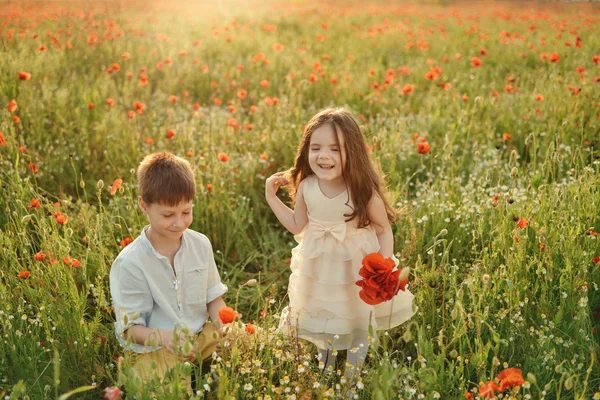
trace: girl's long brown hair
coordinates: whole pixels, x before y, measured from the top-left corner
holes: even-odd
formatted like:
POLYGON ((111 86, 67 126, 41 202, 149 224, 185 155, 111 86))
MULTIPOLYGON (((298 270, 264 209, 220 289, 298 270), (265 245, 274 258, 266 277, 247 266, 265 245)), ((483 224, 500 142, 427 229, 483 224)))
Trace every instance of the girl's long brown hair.
POLYGON ((343 108, 326 108, 314 116, 308 123, 303 134, 294 165, 288 172, 290 179, 290 195, 294 200, 300 182, 313 173, 309 165, 308 153, 309 153, 311 137, 315 130, 326 124, 331 124, 334 131, 343 136, 346 160, 342 173, 354 206, 353 212, 347 215, 347 222, 358 217, 358 227, 362 228, 370 225, 371 221, 368 214, 368 204, 375 192, 383 200, 390 223, 394 223, 396 216, 396 210, 391 206, 383 177, 369 155, 364 137, 357 123, 350 113, 343 108))

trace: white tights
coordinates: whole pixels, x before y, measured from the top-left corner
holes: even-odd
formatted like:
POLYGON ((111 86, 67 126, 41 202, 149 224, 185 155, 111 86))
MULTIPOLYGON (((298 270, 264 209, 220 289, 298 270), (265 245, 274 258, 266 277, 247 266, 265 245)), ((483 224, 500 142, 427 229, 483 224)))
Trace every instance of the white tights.
MULTIPOLYGON (((345 372, 345 376, 348 380, 353 377, 356 370, 362 368, 365 359, 368 352, 369 344, 368 340, 365 338, 358 338, 353 340, 351 347, 347 350, 347 359, 345 372)), ((319 360, 324 363, 324 367, 325 371, 329 371, 330 369, 335 369, 336 354, 330 349, 318 349, 319 360)))

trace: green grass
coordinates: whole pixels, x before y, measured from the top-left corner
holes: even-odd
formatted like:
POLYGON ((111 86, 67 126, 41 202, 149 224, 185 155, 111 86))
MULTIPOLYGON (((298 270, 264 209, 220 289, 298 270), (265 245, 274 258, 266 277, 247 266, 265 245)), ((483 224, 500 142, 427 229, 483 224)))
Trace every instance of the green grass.
MULTIPOLYGON (((374 3, 232 2, 200 7, 194 3, 5 3, 0 13, 0 138, 0 216, 0 396, 37 399, 54 398, 80 387, 85 398, 100 398, 106 386, 120 386, 130 396, 140 387, 117 362, 122 353, 115 338, 107 274, 124 238, 137 236, 147 221, 137 208, 135 169, 145 154, 166 149, 188 159, 196 172, 198 188, 192 227, 211 238, 222 279, 230 288, 226 301, 263 330, 252 336, 242 334, 213 367, 219 378, 218 392, 205 392, 206 377, 199 377, 199 396, 297 398, 345 397, 351 389, 361 398, 462 398, 508 366, 521 368, 527 383, 511 394, 516 398, 587 399, 599 392, 600 256, 599 118, 600 114, 599 8, 596 4, 502 3, 424 5, 378 1, 374 3), (410 289, 420 310, 410 322, 381 336, 381 346, 372 348, 359 382, 344 382, 338 374, 322 375, 312 346, 276 335, 278 312, 284 305, 293 237, 277 222, 263 197, 265 177, 291 166, 304 124, 323 106, 343 105, 355 114, 403 212, 394 227, 395 250, 404 265, 412 268, 410 289), (418 155, 416 143, 424 137, 431 146, 429 154, 418 155), (124 186, 111 196, 110 185, 118 177, 124 186), (59 211, 68 216, 68 223, 59 225, 53 214, 59 211), (543 61, 542 52, 561 56, 558 62, 543 61), (434 81, 425 77, 432 67, 442 68, 434 81), (81 268, 64 264, 66 256, 80 260, 81 268), (251 278, 259 279, 257 286, 241 287, 251 278), (481 58, 481 67, 471 67, 471 57, 481 58), (20 71, 32 74, 30 80, 18 80, 20 71), (529 221, 526 229, 516 226, 520 217, 529 221), (144 103, 143 114, 137 112, 133 102, 144 103), (227 162, 218 160, 220 151, 230 156, 227 162), (176 132, 172 141, 165 137, 169 128, 176 132), (33 256, 42 251, 46 257, 38 262, 33 256), (411 93, 402 93, 407 84, 415 86, 411 93), (4 106, 16 100, 15 112, 4 106), (34 198, 42 207, 28 208, 34 198)), ((142 397, 178 397, 159 385, 146 385, 142 397)))

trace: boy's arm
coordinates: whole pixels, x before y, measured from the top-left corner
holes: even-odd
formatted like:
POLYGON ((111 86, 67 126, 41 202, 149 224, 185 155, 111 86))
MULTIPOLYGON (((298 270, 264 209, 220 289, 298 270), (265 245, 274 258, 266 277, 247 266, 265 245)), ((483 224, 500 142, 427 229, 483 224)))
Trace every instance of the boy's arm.
POLYGON ((278 219, 284 227, 294 235, 301 233, 308 222, 308 216, 306 204, 304 200, 302 190, 304 182, 300 182, 296 194, 296 200, 294 210, 291 209, 284 204, 276 195, 276 188, 288 181, 276 174, 267 179, 265 192, 266 200, 278 219))
POLYGON ((178 332, 179 338, 175 337, 175 331, 169 330, 160 330, 154 329, 141 325, 133 325, 123 333, 124 337, 134 343, 146 346, 161 346, 171 353, 175 354, 176 348, 175 350, 176 345, 181 349, 185 343, 186 335, 182 332, 178 332))
POLYGON ((394 246, 393 234, 390 223, 388 219, 385 204, 381 198, 375 193, 368 204, 368 215, 375 228, 380 248, 379 253, 383 255, 386 258, 391 258, 393 254, 393 244, 394 246))
POLYGON ((210 317, 213 323, 217 329, 221 329, 221 324, 219 318, 218 313, 220 309, 226 306, 224 301, 221 296, 219 296, 209 303, 207 305, 207 310, 210 317))

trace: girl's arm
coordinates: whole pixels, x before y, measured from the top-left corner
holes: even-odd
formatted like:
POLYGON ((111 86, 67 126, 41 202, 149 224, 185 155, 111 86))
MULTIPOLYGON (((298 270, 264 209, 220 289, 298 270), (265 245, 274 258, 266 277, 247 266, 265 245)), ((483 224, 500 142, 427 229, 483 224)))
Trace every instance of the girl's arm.
POLYGON ((388 219, 385 205, 382 199, 375 193, 368 204, 368 215, 375 228, 380 248, 379 253, 383 255, 386 258, 391 258, 393 254, 393 233, 388 219))
POLYGON ((285 205, 276 195, 277 191, 282 184, 287 184, 287 180, 283 177, 283 173, 279 172, 268 178, 265 185, 265 196, 268 203, 278 219, 284 227, 294 235, 301 233, 308 222, 308 217, 307 208, 302 193, 303 182, 300 182, 296 194, 296 200, 294 210, 285 205))

